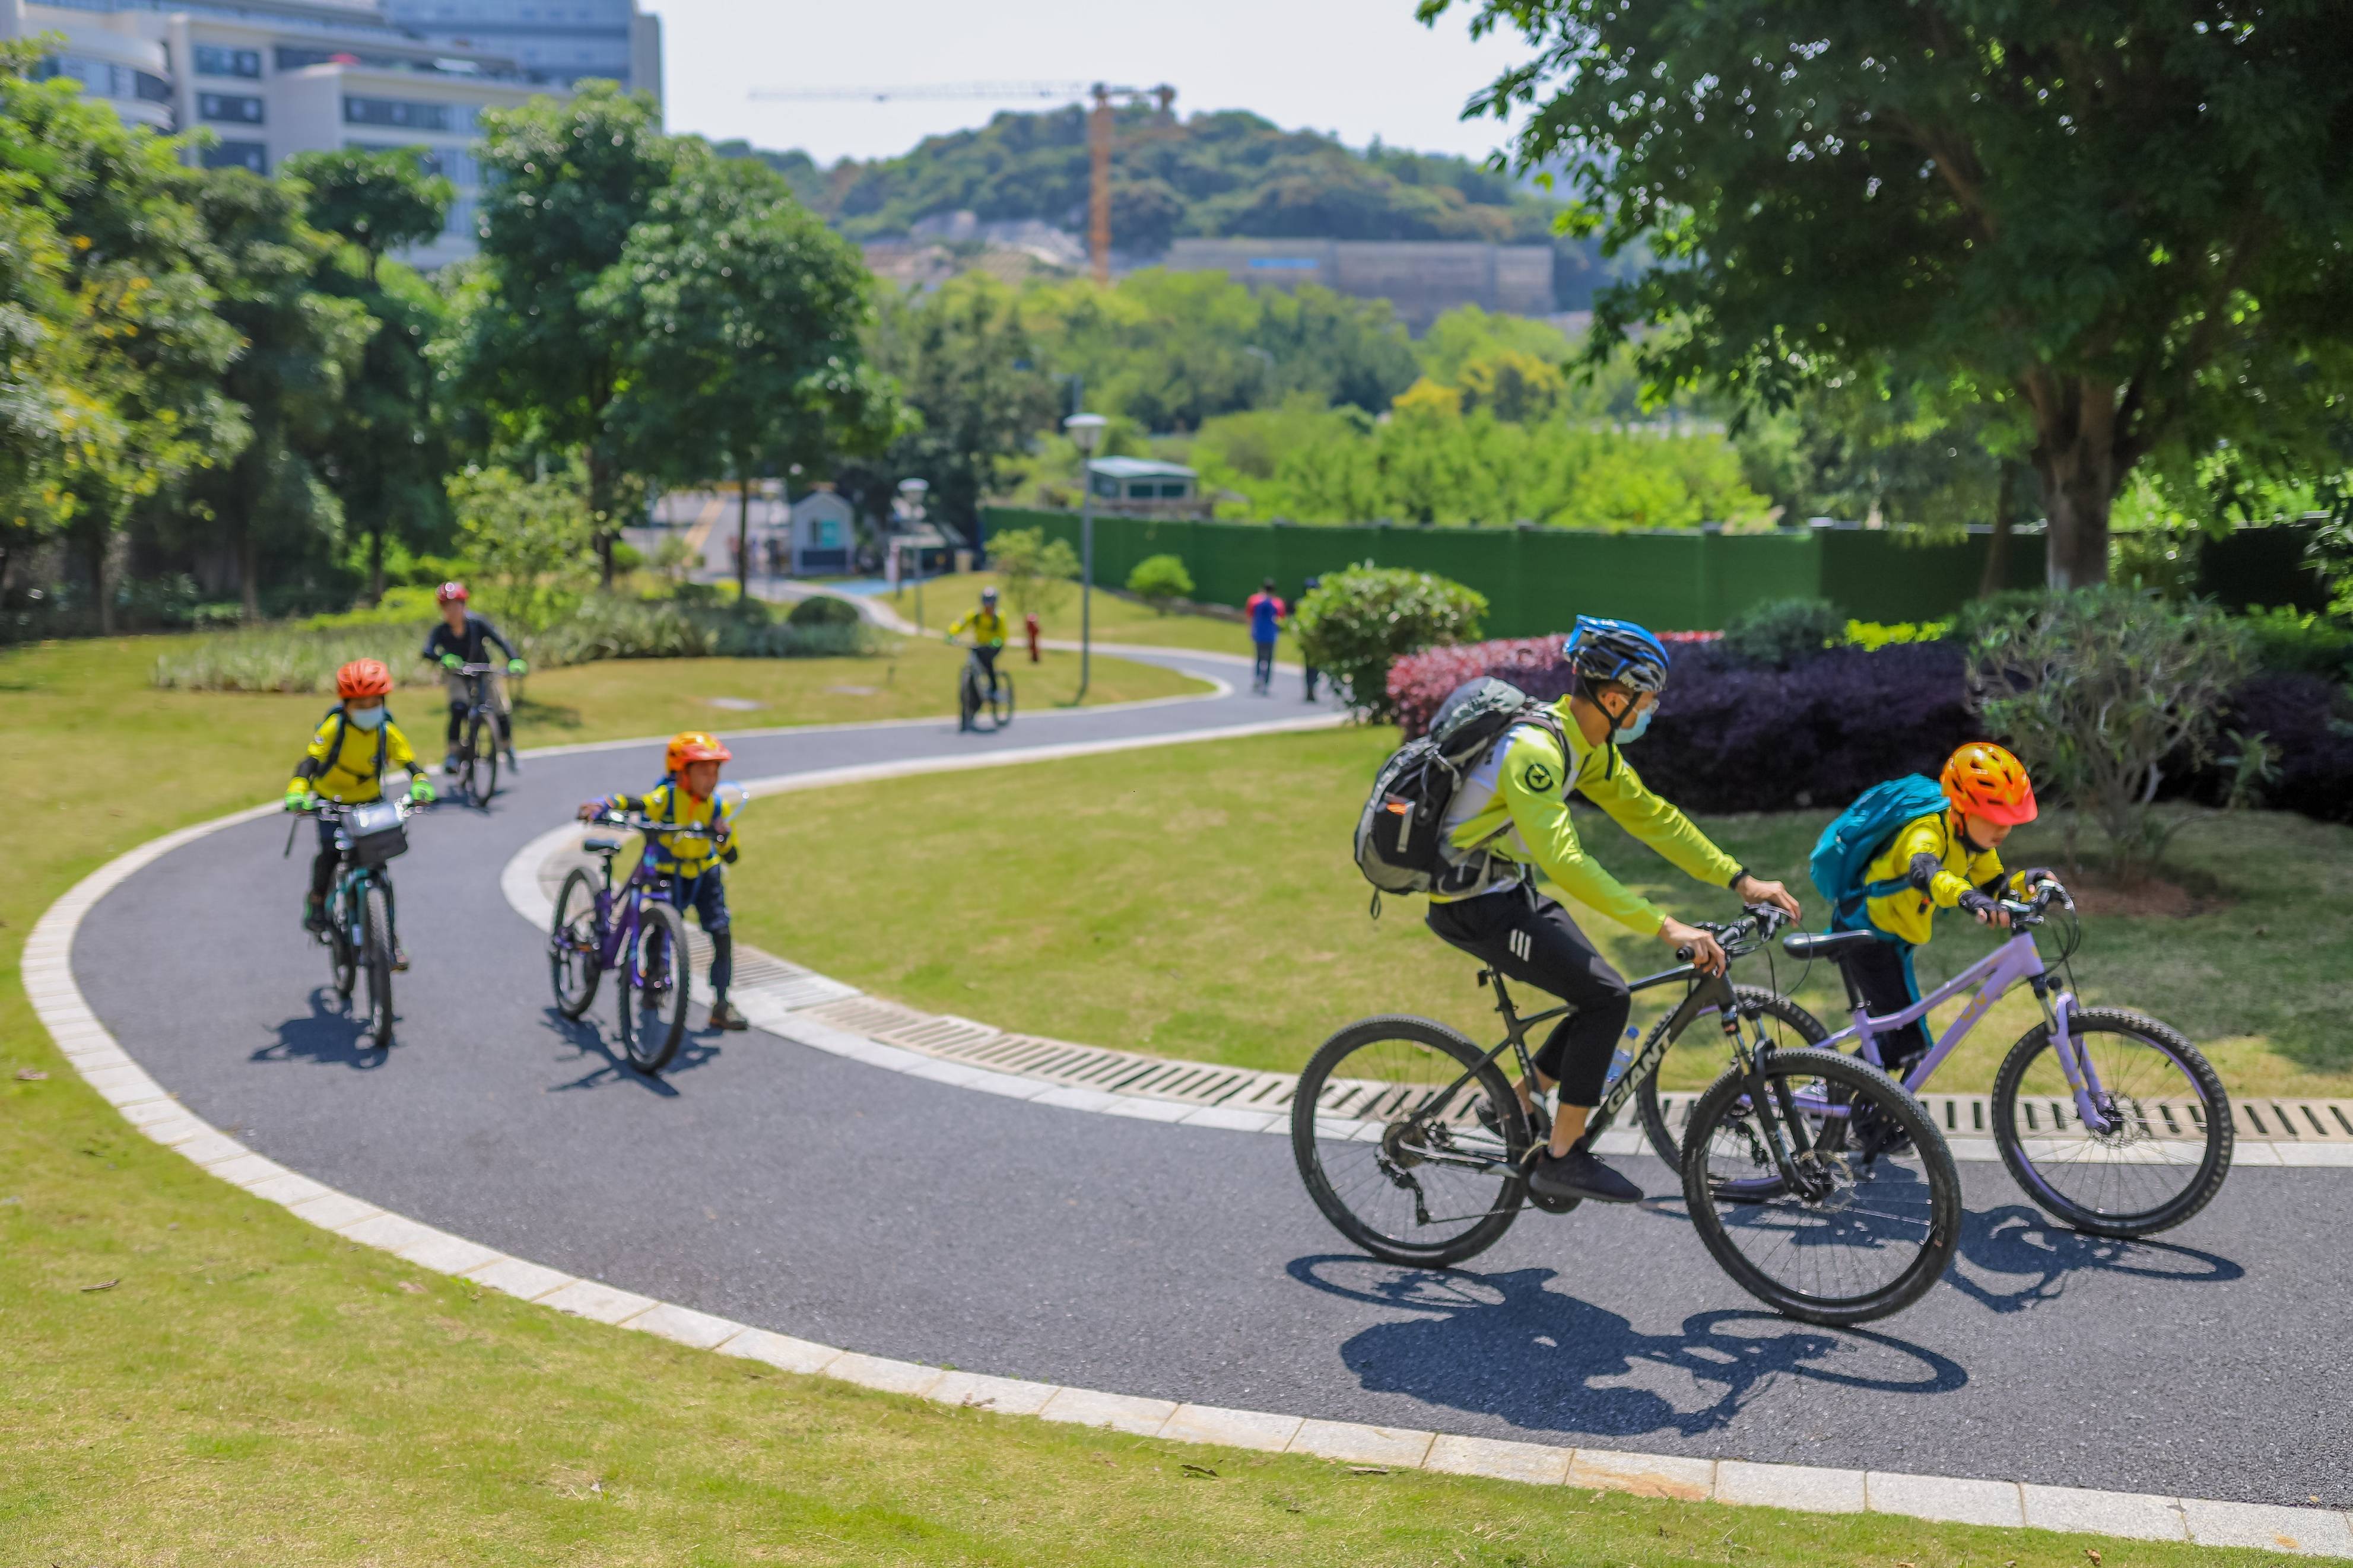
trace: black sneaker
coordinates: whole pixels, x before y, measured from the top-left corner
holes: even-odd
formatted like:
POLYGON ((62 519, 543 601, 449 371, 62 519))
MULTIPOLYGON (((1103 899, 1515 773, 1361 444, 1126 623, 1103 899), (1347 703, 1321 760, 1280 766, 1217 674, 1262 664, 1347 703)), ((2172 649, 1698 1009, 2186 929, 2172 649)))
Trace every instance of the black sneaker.
POLYGON ((738 1031, 748 1029, 748 1020, 722 997, 713 1002, 709 1011, 708 1026, 715 1030, 738 1031))
POLYGON ((306 899, 302 925, 306 931, 314 934, 322 933, 328 928, 323 900, 316 899, 306 899))
POLYGON ((403 946, 396 941, 393 948, 392 958, 392 968, 395 973, 407 973, 410 966, 410 961, 403 946))
POLYGON ((1584 1149, 1573 1149, 1567 1155, 1556 1157, 1547 1152, 1536 1160, 1529 1183, 1539 1192, 1554 1197, 1575 1197, 1609 1203, 1629 1204, 1640 1202, 1644 1195, 1640 1188, 1584 1149))

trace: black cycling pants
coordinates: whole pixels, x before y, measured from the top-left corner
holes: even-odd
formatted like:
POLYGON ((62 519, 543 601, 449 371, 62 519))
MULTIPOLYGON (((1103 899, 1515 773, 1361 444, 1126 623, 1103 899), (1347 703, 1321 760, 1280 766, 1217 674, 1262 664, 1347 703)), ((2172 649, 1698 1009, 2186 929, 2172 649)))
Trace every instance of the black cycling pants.
POLYGON ((971 649, 972 656, 980 661, 987 678, 987 689, 993 694, 997 690, 997 678, 995 667, 997 659, 1002 649, 1000 646, 979 646, 971 649))
MULTIPOLYGON (((1843 966, 1869 1011, 1875 1015, 1894 1014, 1915 1005, 1921 999, 1912 963, 1913 943, 1880 940, 1853 951, 1843 960, 1843 966)), ((1931 1043, 1924 1018, 1877 1039, 1882 1062, 1900 1077, 1900 1069, 1929 1050, 1931 1043)))
POLYGON ((1425 922, 1437 935, 1515 980, 1557 996, 1574 1009, 1555 1026, 1534 1059, 1541 1073, 1558 1081, 1562 1104, 1589 1108, 1599 1105, 1611 1060, 1630 1013, 1630 994, 1624 980, 1584 936, 1563 906, 1525 885, 1458 901, 1431 903, 1425 922))

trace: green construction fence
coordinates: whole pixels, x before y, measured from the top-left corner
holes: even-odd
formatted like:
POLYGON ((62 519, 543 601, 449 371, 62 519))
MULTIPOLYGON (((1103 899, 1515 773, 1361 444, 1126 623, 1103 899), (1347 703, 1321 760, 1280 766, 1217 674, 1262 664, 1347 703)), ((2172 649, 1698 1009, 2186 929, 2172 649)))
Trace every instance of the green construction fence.
MULTIPOLYGON (((1486 596, 1488 636, 1537 636, 1563 628, 1579 613, 1630 618, 1662 630, 1713 630, 1759 601, 1793 597, 1827 598, 1856 619, 1898 622, 1944 618, 1978 593, 1991 537, 1978 531, 1948 543, 1925 544, 1894 531, 1820 527, 1742 534, 1694 530, 1612 533, 1546 528, 1273 525, 1097 515, 1094 521, 1094 583, 1118 588, 1144 558, 1166 552, 1183 559, 1200 603, 1239 606, 1269 576, 1287 600, 1298 595, 1303 578, 1361 563, 1427 570, 1465 584, 1486 596)), ((1081 520, 1077 512, 991 507, 983 512, 984 531, 1036 527, 1078 549, 1081 520)), ((2044 580, 2043 538, 2022 531, 2013 537, 2007 585, 2033 588, 2044 580)))

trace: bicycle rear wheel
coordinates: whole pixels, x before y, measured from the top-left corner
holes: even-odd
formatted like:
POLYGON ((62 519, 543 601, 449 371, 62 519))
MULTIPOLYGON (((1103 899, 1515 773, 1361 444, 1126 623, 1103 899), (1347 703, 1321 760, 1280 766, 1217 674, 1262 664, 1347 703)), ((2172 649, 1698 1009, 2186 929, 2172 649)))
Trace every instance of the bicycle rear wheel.
POLYGON ((567 875, 556 900, 549 946, 552 982, 558 1011, 568 1019, 580 1019, 593 1003, 603 974, 599 961, 602 937, 596 916, 596 889, 587 871, 576 868, 567 875))
POLYGON ((1015 708, 1015 695, 1012 676, 1000 670, 997 675, 997 689, 990 703, 993 722, 995 727, 1000 730, 1009 725, 1013 719, 1015 708))
MULTIPOLYGON (((1672 1042, 1659 1069, 1647 1077, 1637 1089, 1637 1102, 1644 1130, 1655 1152, 1672 1167, 1681 1168, 1683 1127, 1698 1100, 1698 1094, 1661 1090, 1659 1080, 1670 1061, 1701 1058, 1722 1063, 1730 1059, 1716 1009, 1711 1007, 1694 1016, 1672 1042)), ((1830 1032, 1812 1014, 1789 998, 1753 985, 1734 987, 1742 1019, 1744 1037, 1753 1041, 1759 1030, 1778 1049, 1798 1049, 1820 1044, 1830 1032)), ((1674 1013, 1662 1018, 1635 1054, 1639 1058, 1674 1021, 1674 1013)))
POLYGON ((1407 1266, 1443 1267, 1484 1251, 1510 1227, 1525 1195, 1522 1162, 1530 1138, 1517 1097, 1504 1075, 1471 1041, 1441 1024, 1412 1016, 1380 1016, 1354 1023, 1327 1040, 1303 1070, 1293 1107, 1294 1158, 1312 1199, 1342 1234, 1377 1258, 1407 1266))
POLYGON ((476 805, 486 805, 496 792, 499 762, 496 729, 493 721, 478 713, 471 721, 468 730, 464 784, 470 796, 476 805))
POLYGON ((682 1038, 690 994, 685 926, 676 908, 649 900, 641 907, 639 922, 624 952, 621 964, 620 1018, 622 1041, 631 1065, 648 1075, 659 1074, 672 1059, 682 1038))
POLYGON ((1931 1288, 1948 1267, 1957 1246, 1962 1210, 1957 1173, 1943 1136, 1912 1098, 1881 1070, 1832 1050, 1774 1051, 1758 1064, 1770 1117, 1759 1118, 1751 1080, 1736 1067, 1704 1093, 1688 1123, 1683 1189, 1695 1230, 1721 1267, 1749 1293, 1791 1317, 1832 1326, 1862 1323, 1902 1310, 1931 1288), (1797 1182, 1784 1179, 1770 1148, 1777 1131, 1792 1155, 1797 1182), (1809 1147, 1800 1152, 1787 1121, 1793 1114, 1809 1147))
POLYGON ((2235 1139, 2231 1107, 2217 1074, 2187 1037, 2158 1020, 2126 1009, 2095 1008, 2072 1014, 2075 1044, 2099 1085, 2098 1106, 2110 1123, 2103 1131, 2085 1129, 2046 1023, 2031 1031, 2013 1047, 1997 1073, 1990 1108, 1997 1145, 2012 1176, 2039 1206, 2071 1226, 2092 1234, 2124 1238, 2147 1236, 2183 1223, 2208 1205, 2228 1174, 2235 1139))
POLYGON ((365 889, 362 909, 360 966, 365 978, 369 1037, 375 1048, 385 1049, 392 1043, 394 1028, 392 945, 392 927, 384 888, 371 882, 365 889))

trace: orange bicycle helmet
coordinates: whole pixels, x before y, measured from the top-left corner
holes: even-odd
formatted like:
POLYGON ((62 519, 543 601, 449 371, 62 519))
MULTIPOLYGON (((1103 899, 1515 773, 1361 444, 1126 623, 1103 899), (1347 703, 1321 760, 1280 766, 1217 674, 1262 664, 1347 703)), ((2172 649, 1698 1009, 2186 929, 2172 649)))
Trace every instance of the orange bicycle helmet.
POLYGON ((338 669, 336 676, 336 689, 340 699, 388 696, 394 689, 394 681, 390 670, 383 661, 374 658, 363 658, 346 663, 338 669))
POLYGON ((1999 824, 2013 826, 2035 820, 2039 810, 2026 769, 2011 752, 1991 742, 1973 742, 1958 748, 1948 760, 1939 781, 1946 797, 1957 807, 1999 824))
POLYGON ((732 760, 732 752, 713 735, 702 731, 683 731, 673 736, 668 743, 665 753, 665 771, 674 776, 688 763, 707 761, 724 762, 732 760))

